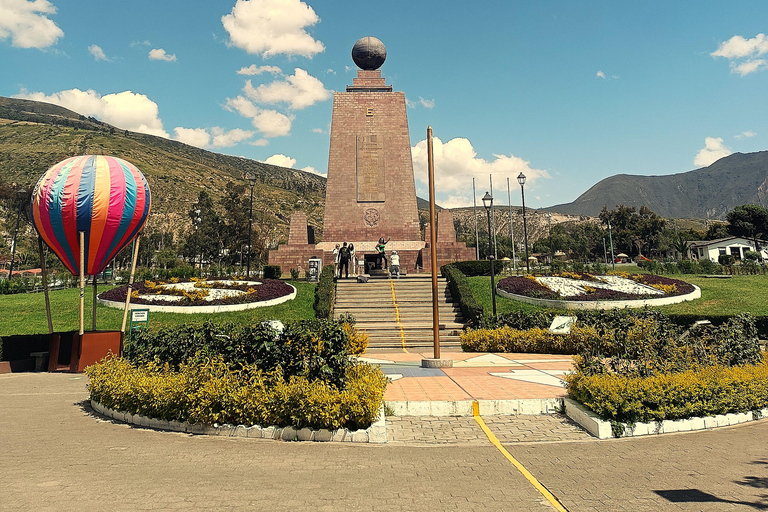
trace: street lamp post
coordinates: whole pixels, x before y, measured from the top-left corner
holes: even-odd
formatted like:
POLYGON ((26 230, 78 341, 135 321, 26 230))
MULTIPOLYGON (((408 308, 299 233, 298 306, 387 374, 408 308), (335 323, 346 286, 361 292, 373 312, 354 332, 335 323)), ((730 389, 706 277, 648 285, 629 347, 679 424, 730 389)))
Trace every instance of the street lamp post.
POLYGON ((16 249, 17 237, 20 225, 20 221, 22 214, 23 199, 27 192, 23 189, 20 189, 17 193, 18 198, 19 202, 19 211, 17 217, 17 221, 14 233, 11 258, 8 278, 9 282, 12 276, 16 249))
POLYGON ((494 260, 494 249, 492 244, 491 223, 491 212, 493 204, 493 198, 488 191, 482 199, 487 214, 488 224, 489 247, 488 258, 490 262, 491 280, 492 304, 493 316, 495 320, 496 314, 495 283, 494 260))
POLYGON ((526 177, 522 172, 518 175, 517 180, 521 187, 522 206, 523 212, 524 234, 524 238, 526 258, 526 272, 530 274, 530 263, 528 246, 527 229, 526 209, 525 205, 524 194, 524 185, 526 181, 526 177))
POLYGON ((552 215, 548 212, 546 216, 548 223, 548 234, 550 250, 551 259, 550 260, 550 269, 552 269, 554 260, 554 249, 552 244, 551 227, 551 221, 552 215))
POLYGON ((611 253, 612 268, 615 270, 615 260, 613 243, 612 238, 612 230, 610 220, 608 220, 609 237, 611 253))
POLYGON ((202 276, 202 251, 200 247, 199 232, 199 227, 201 220, 200 214, 201 210, 199 209, 194 210, 195 216, 193 220, 195 232, 195 253, 193 256, 193 270, 195 265, 195 261, 199 252, 199 267, 202 276))
POLYGON ((247 172, 245 177, 250 183, 250 201, 249 218, 248 241, 247 269, 247 276, 250 280, 250 273, 252 241, 252 223, 253 201, 253 195, 254 187, 257 177, 255 173, 247 172))

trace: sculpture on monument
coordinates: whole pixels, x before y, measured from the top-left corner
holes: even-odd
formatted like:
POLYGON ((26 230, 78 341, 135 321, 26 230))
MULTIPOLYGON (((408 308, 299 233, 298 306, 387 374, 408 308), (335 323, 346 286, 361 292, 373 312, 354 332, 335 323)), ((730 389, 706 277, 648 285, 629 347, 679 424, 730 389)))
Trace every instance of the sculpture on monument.
MULTIPOLYGON (((325 264, 333 262, 332 250, 336 244, 350 241, 354 244, 358 258, 364 260, 366 273, 376 272, 381 263, 376 250, 377 240, 383 236, 390 239, 386 250, 399 252, 401 271, 413 271, 418 265, 429 268, 429 258, 420 256, 427 244, 421 240, 405 98, 405 93, 395 91, 382 79, 380 69, 387 57, 386 47, 378 38, 368 36, 357 41, 352 50, 352 58, 359 69, 356 77, 346 91, 334 93, 323 231, 323 240, 308 251, 307 245, 285 245, 270 253, 270 263, 283 266, 283 271, 294 267, 313 255, 322 255, 325 264)), ((459 259, 474 259, 474 252, 455 240, 455 235, 450 239, 438 239, 438 259, 441 264, 459 259), (443 241, 449 252, 439 251, 443 241)), ((450 223, 450 232, 453 233, 452 215, 442 213, 439 219, 450 223)), ((295 227, 292 218, 291 231, 295 227)))

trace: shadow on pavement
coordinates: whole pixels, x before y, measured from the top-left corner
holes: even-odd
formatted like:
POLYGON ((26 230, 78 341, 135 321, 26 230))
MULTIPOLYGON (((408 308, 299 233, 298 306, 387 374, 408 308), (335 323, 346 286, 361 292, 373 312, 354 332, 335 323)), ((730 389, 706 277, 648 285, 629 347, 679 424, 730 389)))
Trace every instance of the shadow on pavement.
POLYGON ((677 490, 654 490, 653 492, 672 503, 727 503, 743 505, 759 510, 768 510, 768 503, 752 503, 743 501, 729 500, 722 499, 709 493, 696 489, 679 489, 677 490))

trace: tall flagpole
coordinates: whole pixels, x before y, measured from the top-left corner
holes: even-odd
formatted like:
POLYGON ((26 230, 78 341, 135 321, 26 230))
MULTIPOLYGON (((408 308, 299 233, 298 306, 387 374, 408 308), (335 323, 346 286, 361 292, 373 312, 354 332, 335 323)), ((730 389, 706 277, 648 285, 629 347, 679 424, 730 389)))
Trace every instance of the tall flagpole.
POLYGON ((432 275, 433 328, 434 359, 440 359, 439 322, 438 287, 437 275, 436 236, 435 201, 434 170, 433 147, 433 138, 431 125, 427 130, 428 165, 429 193, 430 206, 429 210, 430 218, 430 248, 432 275))
MULTIPOLYGON (((498 259, 497 248, 496 223, 495 214, 495 210, 492 205, 491 209, 492 225, 493 237, 494 255, 493 253, 494 259, 498 259)), ((490 184, 490 191, 492 197, 494 193, 493 189, 492 174, 489 174, 490 184)), ((489 232, 489 237, 491 236, 489 232)))
POLYGON ((509 177, 507 177, 508 193, 509 217, 512 252, 513 268, 517 274, 516 262, 515 243, 513 224, 512 208, 511 199, 511 193, 510 182, 509 177))
POLYGON ((475 179, 473 176, 472 180, 473 186, 473 210, 474 218, 475 236, 476 256, 476 260, 479 260, 479 239, 477 217, 477 209, 476 196, 475 183, 475 179))

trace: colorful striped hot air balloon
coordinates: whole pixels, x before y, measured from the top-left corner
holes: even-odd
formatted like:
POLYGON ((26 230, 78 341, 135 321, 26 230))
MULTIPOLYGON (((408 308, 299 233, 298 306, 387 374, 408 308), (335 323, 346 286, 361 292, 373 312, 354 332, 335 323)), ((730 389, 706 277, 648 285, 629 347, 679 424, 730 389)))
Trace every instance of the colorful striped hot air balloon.
POLYGON ((144 176, 134 165, 117 157, 87 155, 69 158, 50 167, 37 183, 32 197, 31 214, 33 224, 44 242, 51 248, 70 272, 74 275, 80 275, 80 250, 79 233, 84 231, 85 275, 94 275, 102 271, 124 246, 133 240, 144 226, 150 209, 150 189, 144 176))

